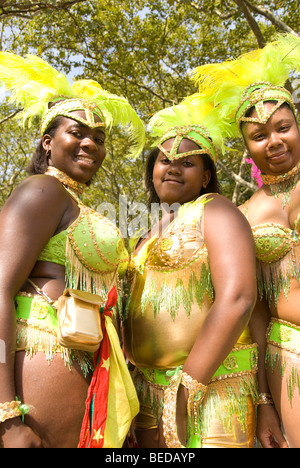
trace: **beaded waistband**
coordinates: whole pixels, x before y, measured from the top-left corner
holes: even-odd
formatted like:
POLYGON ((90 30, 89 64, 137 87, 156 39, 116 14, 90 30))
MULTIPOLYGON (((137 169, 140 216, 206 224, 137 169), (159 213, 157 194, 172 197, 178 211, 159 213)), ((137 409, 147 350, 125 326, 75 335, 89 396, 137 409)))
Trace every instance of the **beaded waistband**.
POLYGON ((300 355, 300 326, 291 323, 277 318, 272 318, 269 325, 267 332, 267 342, 285 350, 295 354, 300 355))
POLYGON ((82 351, 65 348, 59 344, 57 337, 58 322, 56 309, 47 303, 43 298, 38 295, 33 295, 26 293, 19 293, 15 298, 16 322, 16 351, 25 351, 27 355, 32 356, 37 352, 43 352, 48 362, 51 363, 56 353, 60 353, 66 365, 71 369, 74 360, 78 362, 82 371, 85 376, 93 369, 93 356, 86 352, 82 351))
MULTIPOLYGON (((210 383, 215 381, 244 375, 257 372, 258 360, 258 351, 257 344, 256 343, 249 345, 243 345, 233 349, 226 358, 211 379, 210 383)), ((162 386, 167 386, 176 369, 166 369, 140 368, 137 370, 143 375, 146 380, 152 384, 162 386)))
POLYGON ((57 334, 57 327, 58 325, 56 309, 46 302, 43 298, 38 295, 32 295, 25 293, 20 293, 15 297, 16 315, 17 323, 34 327, 36 327, 49 333, 57 334))

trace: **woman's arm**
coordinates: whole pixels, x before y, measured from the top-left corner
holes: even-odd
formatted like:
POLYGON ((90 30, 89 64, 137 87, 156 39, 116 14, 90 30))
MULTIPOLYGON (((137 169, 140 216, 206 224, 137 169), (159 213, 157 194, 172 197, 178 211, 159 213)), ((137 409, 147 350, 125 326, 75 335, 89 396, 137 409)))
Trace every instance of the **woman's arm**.
MULTIPOLYGON (((49 178, 35 176, 26 180, 18 187, 5 204, 0 214, 0 338, 5 344, 6 363, 0 364, 0 403, 10 402, 16 399, 14 368, 14 359, 16 343, 14 298, 30 274, 35 264, 40 251, 54 233, 61 221, 67 206, 65 196, 57 190, 57 183, 53 184, 49 178)), ((22 433, 26 441, 22 440, 19 444, 28 443, 32 439, 33 447, 37 443, 36 436, 29 436, 29 441, 27 439, 28 433, 21 424, 20 418, 15 418, 0 424, 0 434, 2 435, 10 429, 14 429, 14 437, 18 437, 22 433)), ((14 447, 18 446, 18 440, 13 440, 14 447)))
POLYGON ((204 214, 204 238, 207 248, 210 267, 215 296, 214 302, 182 369, 199 382, 206 385, 232 349, 248 323, 256 300, 256 279, 254 243, 252 233, 249 225, 245 218, 231 202, 222 196, 215 195, 213 199, 206 204, 204 214))
MULTIPOLYGON (((270 313, 267 301, 258 299, 250 320, 249 325, 252 338, 258 345, 259 356, 258 361, 258 383, 259 393, 265 393, 270 394, 265 367, 266 341, 266 335, 267 329, 270 319, 270 313)), ((280 419, 274 406, 270 404, 258 405, 257 420, 257 437, 264 448, 289 448, 281 429, 280 419)))

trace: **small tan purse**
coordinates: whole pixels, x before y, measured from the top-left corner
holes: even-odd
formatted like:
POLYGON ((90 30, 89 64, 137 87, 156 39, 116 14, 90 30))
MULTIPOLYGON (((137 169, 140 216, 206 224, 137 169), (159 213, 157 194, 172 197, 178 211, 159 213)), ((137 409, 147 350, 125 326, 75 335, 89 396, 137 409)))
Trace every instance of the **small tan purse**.
POLYGON ((103 335, 101 326, 100 307, 105 304, 105 299, 98 295, 83 291, 70 289, 66 289, 63 295, 61 295, 54 305, 57 309, 58 323, 58 331, 57 335, 58 341, 62 346, 69 348, 92 352, 97 351, 103 338, 103 335))
POLYGON ((106 300, 98 295, 83 291, 71 289, 66 289, 63 294, 56 301, 52 301, 29 277, 27 281, 33 286, 37 293, 43 297, 49 304, 57 310, 58 324, 57 338, 60 345, 64 347, 91 352, 95 352, 99 349, 103 336, 101 324, 100 307, 105 305, 106 300))

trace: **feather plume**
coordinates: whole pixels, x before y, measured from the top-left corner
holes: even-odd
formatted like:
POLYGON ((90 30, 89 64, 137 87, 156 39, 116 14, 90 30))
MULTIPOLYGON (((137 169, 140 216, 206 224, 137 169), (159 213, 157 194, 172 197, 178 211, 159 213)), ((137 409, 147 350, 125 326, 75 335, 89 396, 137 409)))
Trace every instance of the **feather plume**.
POLYGON ((6 89, 11 92, 10 101, 23 108, 17 117, 23 119, 23 123, 30 125, 32 118, 36 116, 43 118, 48 109, 48 104, 54 97, 75 98, 84 99, 94 103, 102 110, 105 120, 105 124, 108 130, 115 126, 125 127, 130 139, 129 157, 137 157, 141 152, 145 143, 145 129, 141 120, 126 98, 107 92, 95 80, 80 80, 70 83, 66 76, 55 69, 45 61, 39 57, 29 54, 22 58, 10 52, 0 52, 0 84, 5 85, 6 89))
POLYGON ((125 97, 120 96, 110 93, 102 88, 96 81, 90 80, 78 80, 73 85, 72 90, 77 93, 79 97, 94 101, 100 108, 104 115, 107 128, 109 129, 113 126, 121 126, 125 128, 132 143, 128 157, 136 157, 141 153, 145 144, 145 128, 143 123, 136 112, 125 97))
POLYGON ((289 77, 290 71, 299 72, 300 68, 300 37, 289 34, 281 34, 277 36, 275 41, 268 44, 262 49, 254 50, 247 53, 243 54, 235 60, 226 61, 222 63, 208 64, 197 68, 192 72, 192 78, 199 87, 199 92, 204 94, 211 95, 216 107, 219 109, 221 119, 227 119, 234 123, 234 116, 242 95, 246 87, 257 82, 267 82, 274 86, 278 86, 283 87, 289 77))
POLYGON ((66 77, 58 72, 46 62, 38 57, 28 55, 23 58, 9 52, 0 52, 0 81, 11 93, 10 101, 25 109, 17 116, 25 121, 29 120, 29 123, 34 116, 41 115, 47 111, 48 103, 52 96, 56 94, 69 95, 71 87, 66 77))
POLYGON ((224 152, 224 135, 229 132, 230 126, 226 122, 224 123, 219 119, 219 114, 211 101, 207 96, 197 93, 188 97, 187 97, 178 105, 176 105, 163 109, 152 116, 149 122, 150 135, 156 139, 154 145, 171 129, 175 127, 183 127, 196 126, 201 127, 207 131, 207 140, 212 140, 213 144, 219 151, 224 152))

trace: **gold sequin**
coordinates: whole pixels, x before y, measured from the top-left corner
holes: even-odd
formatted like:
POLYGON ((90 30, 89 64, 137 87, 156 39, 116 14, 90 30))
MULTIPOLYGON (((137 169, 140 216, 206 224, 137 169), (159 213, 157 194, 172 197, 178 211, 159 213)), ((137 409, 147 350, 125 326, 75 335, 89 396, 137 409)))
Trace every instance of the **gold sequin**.
POLYGON ((161 251, 167 251, 171 249, 173 245, 173 241, 172 239, 164 238, 166 239, 162 239, 160 249, 161 247, 161 251))
POLYGON ((40 319, 45 319, 48 314, 48 307, 44 300, 38 298, 34 298, 31 306, 32 314, 35 318, 40 319))
POLYGON ((224 361, 224 363, 223 363, 226 369, 231 370, 237 369, 238 368, 238 364, 237 360, 235 356, 228 356, 224 361))
POLYGON ((280 340, 286 342, 290 341, 292 334, 292 330, 286 327, 284 328, 280 328, 279 332, 279 336, 280 340))

